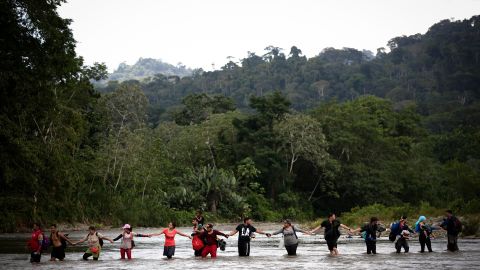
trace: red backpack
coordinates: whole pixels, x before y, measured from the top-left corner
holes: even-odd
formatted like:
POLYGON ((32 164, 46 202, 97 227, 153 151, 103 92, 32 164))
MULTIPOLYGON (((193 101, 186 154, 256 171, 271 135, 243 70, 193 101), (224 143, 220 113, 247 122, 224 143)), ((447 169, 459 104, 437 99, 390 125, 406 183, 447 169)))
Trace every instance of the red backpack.
POLYGON ((204 247, 204 243, 202 239, 199 236, 195 235, 192 240, 192 248, 197 251, 202 249, 204 247))

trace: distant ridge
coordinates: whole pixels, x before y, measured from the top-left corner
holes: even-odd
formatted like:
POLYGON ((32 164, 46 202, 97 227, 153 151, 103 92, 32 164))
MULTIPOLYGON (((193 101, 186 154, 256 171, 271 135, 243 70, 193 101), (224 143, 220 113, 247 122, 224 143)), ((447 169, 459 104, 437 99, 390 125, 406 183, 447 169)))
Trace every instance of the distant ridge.
POLYGON ((166 76, 176 76, 183 77, 188 76, 192 74, 192 70, 188 68, 180 63, 175 66, 171 64, 166 63, 159 59, 147 58, 140 58, 134 65, 129 65, 124 62, 122 63, 115 69, 113 73, 109 74, 108 79, 110 81, 117 80, 115 81, 137 80, 141 80, 148 77, 152 77, 157 74, 162 74, 166 76))

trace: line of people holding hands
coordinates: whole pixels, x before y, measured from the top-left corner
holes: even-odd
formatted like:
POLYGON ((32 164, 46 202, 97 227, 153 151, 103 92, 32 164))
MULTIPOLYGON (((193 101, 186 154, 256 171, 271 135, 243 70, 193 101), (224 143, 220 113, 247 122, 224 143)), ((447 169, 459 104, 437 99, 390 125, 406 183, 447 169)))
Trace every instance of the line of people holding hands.
MULTIPOLYGON (((238 225, 233 231, 226 233, 214 229, 214 225, 210 223, 206 224, 201 211, 197 211, 196 216, 192 219, 193 231, 189 234, 177 230, 175 222, 169 222, 168 227, 157 233, 149 234, 134 233, 129 223, 122 226, 123 232, 113 239, 107 237, 96 231, 95 226, 90 226, 88 234, 83 238, 75 242, 68 238, 68 234, 64 234, 58 231, 56 225, 50 225, 50 237, 45 236, 38 225, 34 223, 34 230, 28 245, 31 251, 31 262, 40 262, 41 252, 52 246, 50 261, 64 260, 66 244, 75 245, 86 242, 88 247, 82 258, 87 261, 92 256, 94 261, 99 259, 104 240, 113 243, 120 240, 120 259, 132 259, 132 250, 135 246, 134 237, 153 237, 165 235, 163 255, 170 259, 175 255, 175 238, 177 234, 191 239, 195 257, 216 257, 218 248, 224 250, 226 243, 221 237, 227 238, 238 234, 238 256, 250 256, 250 241, 257 234, 263 234, 269 237, 280 234, 282 235, 283 244, 289 256, 295 256, 299 241, 297 233, 312 235, 323 228, 327 246, 332 256, 338 256, 337 243, 341 233, 339 227, 348 231, 348 237, 356 233, 360 233, 366 244, 367 254, 376 254, 376 242, 381 233, 385 231, 390 231, 389 238, 395 245, 396 252, 400 254, 402 247, 405 252, 409 252, 408 241, 414 233, 418 234, 421 252, 425 252, 425 245, 430 253, 432 252, 431 241, 432 231, 440 228, 426 224, 425 216, 420 216, 413 229, 407 225, 407 217, 403 216, 397 221, 391 224, 389 229, 382 225, 376 217, 372 217, 368 223, 357 229, 353 229, 341 223, 332 212, 318 227, 310 231, 303 230, 295 226, 288 219, 284 221, 282 228, 272 233, 265 232, 254 227, 250 218, 244 218, 243 223, 238 225)), ((440 227, 447 231, 448 251, 458 251, 457 239, 462 227, 461 223, 449 209, 446 213, 446 217, 440 227)))

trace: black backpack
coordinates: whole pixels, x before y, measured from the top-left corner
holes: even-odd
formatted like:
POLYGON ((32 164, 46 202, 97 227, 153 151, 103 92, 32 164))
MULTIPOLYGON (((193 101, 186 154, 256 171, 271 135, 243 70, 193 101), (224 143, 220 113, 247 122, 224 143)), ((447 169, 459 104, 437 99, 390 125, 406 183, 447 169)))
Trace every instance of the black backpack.
POLYGON ((454 227, 456 232, 460 233, 461 231, 462 233, 463 227, 463 226, 461 222, 458 218, 455 217, 453 221, 454 227))
POLYGON ((98 232, 96 232, 96 235, 99 239, 99 243, 100 247, 104 247, 103 246, 104 243, 102 238, 98 237, 98 232))

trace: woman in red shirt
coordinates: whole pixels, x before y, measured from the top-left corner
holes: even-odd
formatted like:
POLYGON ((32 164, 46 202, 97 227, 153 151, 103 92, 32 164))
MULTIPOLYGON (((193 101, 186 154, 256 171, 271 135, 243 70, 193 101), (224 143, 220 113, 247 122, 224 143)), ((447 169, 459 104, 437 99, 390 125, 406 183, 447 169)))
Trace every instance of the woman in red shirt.
POLYGON ((216 258, 216 252, 218 247, 217 244, 217 236, 220 235, 225 237, 228 238, 228 235, 225 234, 217 230, 214 230, 212 224, 207 224, 206 229, 202 235, 203 240, 204 239, 205 243, 205 247, 203 248, 202 255, 203 258, 207 257, 210 253, 212 258, 216 258))
POLYGON ((172 258, 175 252, 175 239, 176 234, 178 234, 182 236, 187 237, 191 239, 192 237, 179 231, 175 229, 176 227, 176 223, 174 222, 170 222, 167 229, 165 229, 161 232, 156 234, 152 234, 148 235, 149 237, 154 236, 159 236, 163 234, 165 235, 165 239, 164 250, 163 255, 170 259, 172 258))

